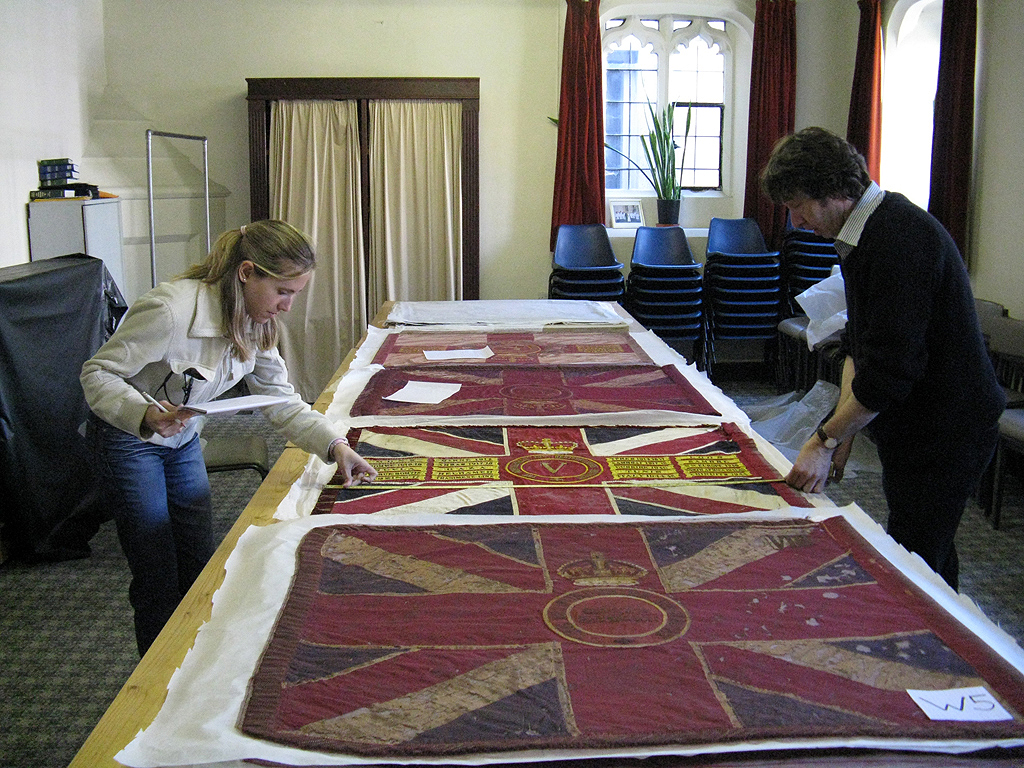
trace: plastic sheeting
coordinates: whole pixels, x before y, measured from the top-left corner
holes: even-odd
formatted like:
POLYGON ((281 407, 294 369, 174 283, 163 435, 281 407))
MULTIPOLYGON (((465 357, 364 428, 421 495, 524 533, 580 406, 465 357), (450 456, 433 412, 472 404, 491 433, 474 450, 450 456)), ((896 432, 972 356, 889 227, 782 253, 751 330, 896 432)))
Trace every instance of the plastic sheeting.
POLYGON ((12 555, 29 559, 65 559, 88 555, 88 540, 104 518, 84 439, 79 430, 89 412, 79 381, 82 364, 108 339, 126 307, 123 297, 101 260, 81 253, 0 269, 0 485, 2 536, 12 555))
MULTIPOLYGON (((809 439, 819 425, 835 408, 838 402, 840 391, 835 385, 825 381, 818 381, 813 388, 801 397, 796 391, 759 402, 755 405, 748 405, 745 409, 751 420, 751 426, 756 432, 773 445, 791 462, 795 460, 805 442, 809 439)), ((874 445, 867 436, 862 434, 856 438, 846 468, 846 475, 854 478, 856 471, 871 472, 880 472, 881 468, 874 445)))
POLYGON ((833 268, 830 276, 810 287, 794 298, 810 319, 806 331, 808 348, 812 351, 821 343, 833 337, 837 339, 847 322, 847 311, 845 295, 844 279, 838 264, 833 268))

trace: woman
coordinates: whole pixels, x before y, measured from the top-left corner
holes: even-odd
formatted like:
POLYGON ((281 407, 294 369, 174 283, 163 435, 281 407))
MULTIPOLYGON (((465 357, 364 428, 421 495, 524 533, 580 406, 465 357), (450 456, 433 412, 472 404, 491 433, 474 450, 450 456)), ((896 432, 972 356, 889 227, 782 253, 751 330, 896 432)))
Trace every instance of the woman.
POLYGON ((302 401, 288 381, 286 367, 276 348, 278 337, 277 313, 289 310, 295 296, 306 286, 316 262, 313 248, 304 235, 283 221, 260 221, 221 234, 207 259, 173 281, 160 284, 133 304, 115 333, 83 367, 81 381, 90 410, 88 434, 108 501, 132 575, 129 597, 135 613, 136 638, 143 655, 213 553, 211 494, 199 441, 202 418, 186 407, 210 401, 243 379, 254 394, 285 395, 287 402, 264 409, 274 427, 302 449, 338 463, 347 487, 374 479, 376 471, 348 446, 341 430, 302 401))

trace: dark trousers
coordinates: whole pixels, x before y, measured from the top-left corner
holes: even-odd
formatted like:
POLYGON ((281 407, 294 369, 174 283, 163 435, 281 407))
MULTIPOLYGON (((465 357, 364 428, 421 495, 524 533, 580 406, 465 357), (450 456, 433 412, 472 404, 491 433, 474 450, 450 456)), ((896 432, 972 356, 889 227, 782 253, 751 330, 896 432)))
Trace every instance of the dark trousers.
POLYGON ((958 590, 959 562, 955 544, 955 535, 967 502, 977 490, 980 480, 994 453, 999 427, 994 425, 976 439, 968 442, 953 442, 942 452, 929 451, 927 455, 917 453, 905 443, 892 445, 879 442, 878 451, 883 470, 882 485, 889 508, 887 532, 904 548, 916 553, 954 589, 958 590))

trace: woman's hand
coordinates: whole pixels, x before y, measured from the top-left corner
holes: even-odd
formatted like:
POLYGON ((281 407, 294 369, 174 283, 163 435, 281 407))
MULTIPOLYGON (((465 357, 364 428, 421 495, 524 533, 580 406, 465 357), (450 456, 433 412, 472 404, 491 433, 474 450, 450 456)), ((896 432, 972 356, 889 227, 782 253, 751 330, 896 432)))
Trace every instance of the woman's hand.
POLYGON ((356 487, 363 482, 371 482, 377 477, 377 470, 370 465, 367 461, 343 442, 337 442, 332 449, 332 457, 336 461, 344 479, 342 487, 356 487))
POLYGON ((168 410, 162 411, 152 404, 148 407, 143 420, 143 426, 152 432, 166 438, 175 436, 184 430, 186 422, 197 413, 186 408, 179 408, 166 401, 160 403, 168 410))

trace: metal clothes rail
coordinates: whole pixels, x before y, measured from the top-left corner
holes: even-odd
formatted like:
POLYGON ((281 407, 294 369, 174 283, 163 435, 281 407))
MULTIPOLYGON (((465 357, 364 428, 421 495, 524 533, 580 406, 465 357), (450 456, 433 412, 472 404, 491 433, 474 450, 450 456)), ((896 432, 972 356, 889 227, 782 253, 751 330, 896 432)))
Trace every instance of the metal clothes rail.
POLYGON ((207 137, 165 132, 150 129, 146 131, 147 157, 148 204, 149 212, 151 265, 151 287, 155 287, 157 283, 156 270, 156 244, 153 181, 152 142, 153 136, 194 141, 201 141, 203 146, 203 160, 204 190, 206 225, 206 252, 209 253, 211 246, 211 227, 209 177, 208 162, 208 142, 207 137))

